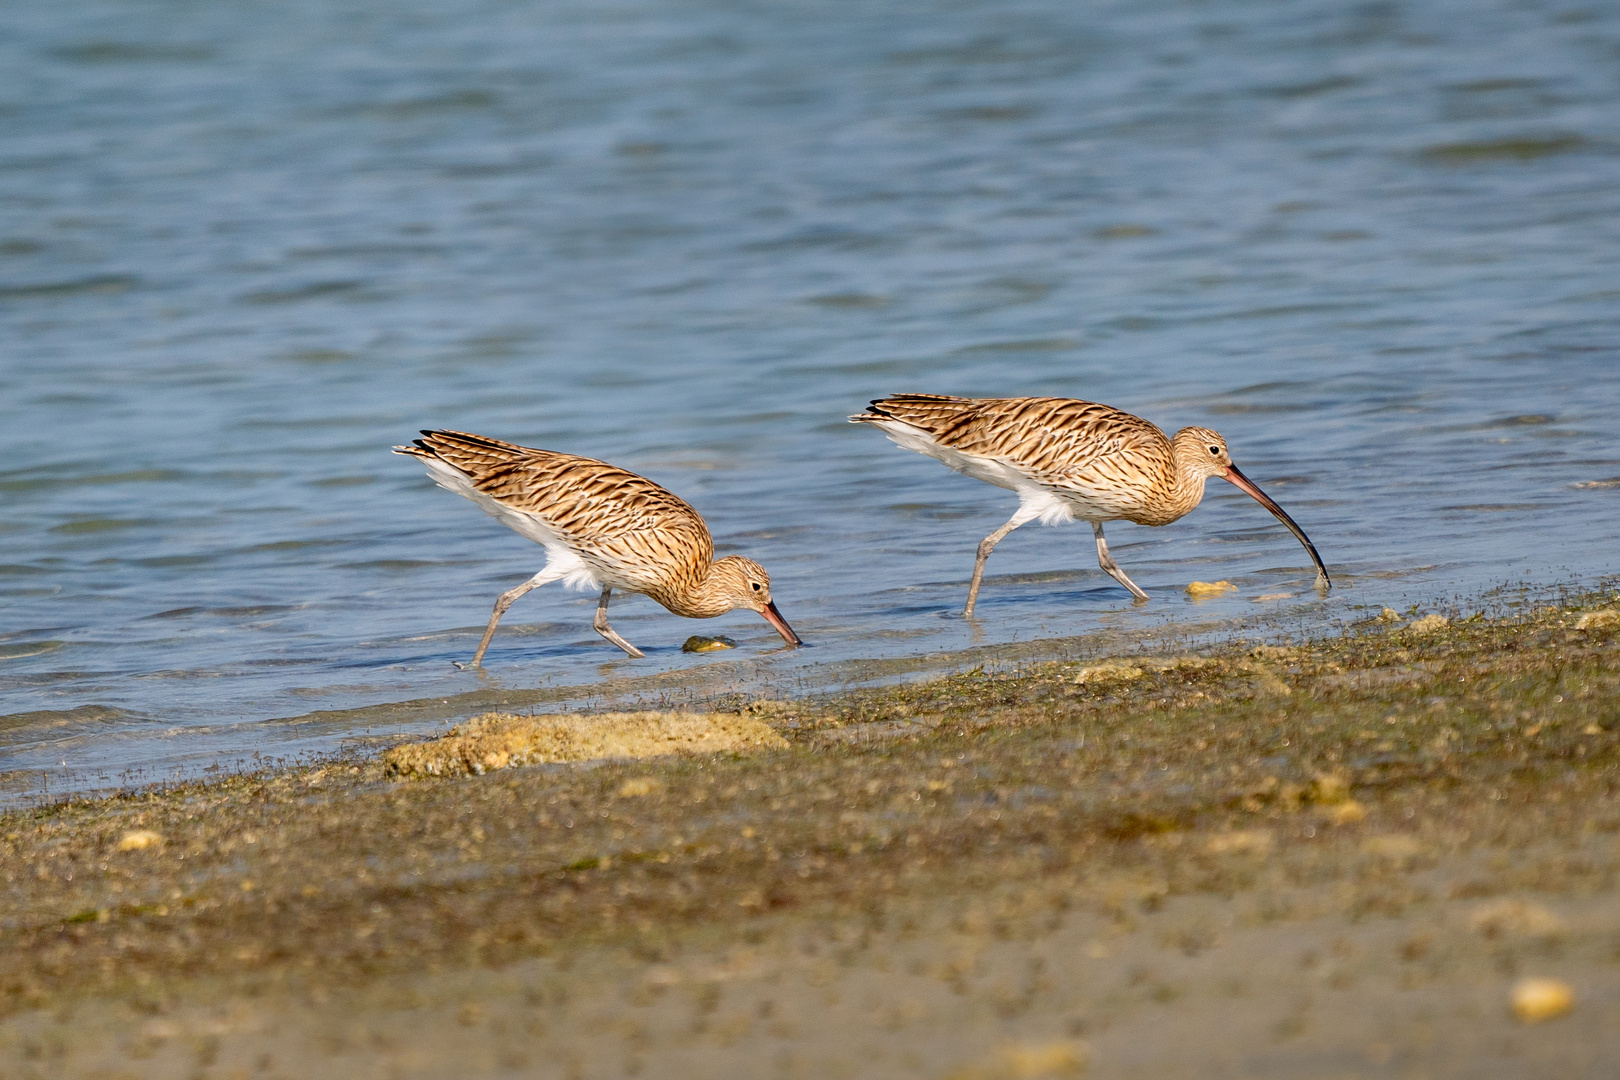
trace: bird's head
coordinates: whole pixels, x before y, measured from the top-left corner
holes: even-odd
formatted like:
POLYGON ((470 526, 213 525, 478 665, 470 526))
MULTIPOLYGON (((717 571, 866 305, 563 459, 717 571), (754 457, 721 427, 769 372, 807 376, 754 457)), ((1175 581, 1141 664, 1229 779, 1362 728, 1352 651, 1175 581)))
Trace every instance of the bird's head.
POLYGON ((1200 487, 1205 479, 1216 476, 1226 479, 1258 501, 1292 532, 1308 552, 1318 571, 1316 587, 1325 591, 1332 586, 1325 567, 1314 545, 1304 532, 1282 508, 1236 467, 1231 460, 1225 440, 1219 433, 1207 428, 1189 427, 1177 432, 1172 441, 1172 449, 1178 468, 1195 476, 1200 487))
POLYGON ((750 559, 735 555, 716 560, 710 572, 710 590, 728 605, 728 609, 747 608, 760 613, 782 636, 789 645, 797 646, 802 642, 778 612, 771 597, 770 578, 764 567, 750 559))
POLYGON ((1233 465, 1224 436, 1210 429, 1201 427, 1189 427, 1179 430, 1172 440, 1172 448, 1178 466, 1201 479, 1219 476, 1224 478, 1233 465))

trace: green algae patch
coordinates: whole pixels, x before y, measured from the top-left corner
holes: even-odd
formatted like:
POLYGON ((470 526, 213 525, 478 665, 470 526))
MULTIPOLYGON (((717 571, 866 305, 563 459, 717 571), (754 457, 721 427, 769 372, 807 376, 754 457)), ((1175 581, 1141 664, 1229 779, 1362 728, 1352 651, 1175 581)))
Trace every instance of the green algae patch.
POLYGON ((1585 149, 1588 141, 1577 135, 1562 134, 1547 136, 1531 136, 1491 141, 1451 143, 1429 147, 1421 151, 1421 157, 1428 162, 1454 166, 1496 162, 1526 162, 1585 149))
POLYGON ((495 713, 478 716, 438 739, 394 748, 383 757, 384 776, 397 779, 478 775, 489 771, 532 764, 651 758, 679 754, 704 754, 786 748, 787 742, 759 719, 734 714, 650 712, 529 716, 495 713))

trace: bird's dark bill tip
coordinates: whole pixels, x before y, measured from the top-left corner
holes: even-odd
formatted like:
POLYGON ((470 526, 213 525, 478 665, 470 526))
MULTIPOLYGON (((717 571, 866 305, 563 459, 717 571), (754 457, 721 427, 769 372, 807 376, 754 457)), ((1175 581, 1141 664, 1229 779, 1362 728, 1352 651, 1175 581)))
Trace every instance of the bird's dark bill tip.
POLYGON ((790 646, 797 647, 801 646, 803 642, 782 617, 773 601, 760 610, 762 615, 781 635, 790 646))

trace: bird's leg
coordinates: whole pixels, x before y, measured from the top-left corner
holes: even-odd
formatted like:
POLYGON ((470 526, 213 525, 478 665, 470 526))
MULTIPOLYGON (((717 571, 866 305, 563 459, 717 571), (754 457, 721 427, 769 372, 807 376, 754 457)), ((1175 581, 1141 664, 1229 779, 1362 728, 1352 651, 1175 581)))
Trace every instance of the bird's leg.
POLYGON ((465 665, 456 662, 457 667, 477 668, 481 666, 481 661, 490 643, 500 620, 504 614, 516 600, 531 590, 558 578, 562 575, 547 568, 541 571, 532 578, 500 595, 495 604, 492 616, 471 662, 465 665))
POLYGON ((1019 509, 1007 523, 984 539, 978 547, 975 567, 965 608, 963 613, 964 617, 972 618, 986 562, 990 554, 998 543, 1013 530, 1037 516, 1037 512, 1029 510, 1021 505, 1019 509))
POLYGON ((607 610, 612 587, 604 587, 593 624, 595 630, 602 636, 620 648, 632 658, 642 658, 644 654, 612 629, 607 620, 607 610))
POLYGON ((1093 522, 1100 568, 1129 590, 1139 600, 1146 600, 1150 597, 1128 577, 1109 553, 1104 535, 1102 522, 1093 522))

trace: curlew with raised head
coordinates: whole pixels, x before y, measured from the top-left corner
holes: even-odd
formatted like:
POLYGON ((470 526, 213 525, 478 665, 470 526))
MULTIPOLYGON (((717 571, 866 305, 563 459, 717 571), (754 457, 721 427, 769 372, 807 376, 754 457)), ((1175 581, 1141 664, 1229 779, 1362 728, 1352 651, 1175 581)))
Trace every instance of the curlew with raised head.
POLYGON ((1331 588, 1324 564, 1304 531, 1232 463, 1224 437, 1207 428, 1188 427, 1169 437, 1152 423, 1109 406, 1080 400, 1045 397, 981 399, 907 393, 873 401, 866 412, 849 417, 852 422, 875 424, 899 445, 937 459, 954 470, 1017 493, 1021 504, 1011 520, 981 541, 963 615, 973 614, 987 558, 999 541, 1022 524, 1038 519, 1049 525, 1079 519, 1092 523, 1100 567, 1141 601, 1148 598, 1109 555, 1102 523, 1118 519, 1156 527, 1179 519, 1200 504, 1207 478, 1223 477, 1260 502, 1300 540, 1318 569, 1317 589, 1331 588))
POLYGON ((601 461, 449 430, 423 430, 423 437, 393 451, 422 461, 439 485, 468 499, 511 529, 545 547, 547 559, 542 571, 501 595, 469 667, 479 666, 503 614, 519 596, 558 579, 570 586, 601 590, 593 629, 633 658, 645 655, 608 625, 607 610, 612 589, 645 594, 677 615, 708 619, 741 607, 759 612, 792 647, 802 643, 774 606, 768 573, 756 562, 736 555, 714 560, 712 537, 702 517, 684 501, 650 480, 601 461))

